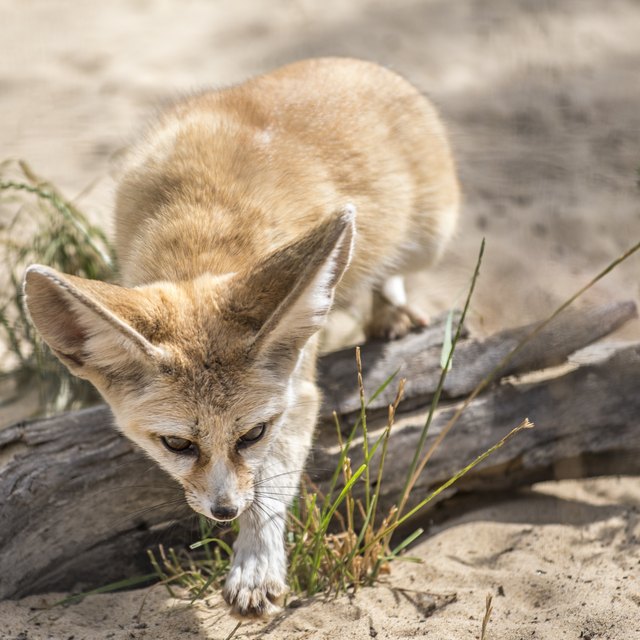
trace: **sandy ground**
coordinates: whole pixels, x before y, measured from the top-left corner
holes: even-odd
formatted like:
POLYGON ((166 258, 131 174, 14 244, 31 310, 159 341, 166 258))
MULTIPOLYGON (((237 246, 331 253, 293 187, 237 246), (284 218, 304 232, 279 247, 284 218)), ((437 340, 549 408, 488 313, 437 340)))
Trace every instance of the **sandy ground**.
MULTIPOLYGON (((554 2, 522 0, 397 0, 392 3, 372 0, 291 0, 216 2, 209 0, 116 0, 107 3, 52 0, 0 0, 0 156, 26 158, 38 172, 54 181, 98 221, 110 225, 113 161, 150 112, 174 95, 212 84, 224 85, 289 61, 311 55, 352 55, 382 62, 401 72, 432 97, 450 126, 466 199, 458 238, 436 271, 415 278, 410 294, 432 313, 450 308, 465 288, 482 235, 487 237, 487 253, 472 311, 475 331, 486 332, 540 318, 640 237, 640 193, 636 185, 640 154, 640 6, 636 0, 565 0, 554 2)), ((242 626, 237 637, 304 638, 478 638, 486 592, 495 594, 490 638, 640 638, 640 592, 637 583, 640 488, 634 478, 545 484, 532 492, 469 514, 414 549, 426 564, 397 567, 387 584, 332 603, 316 600, 266 627, 242 626)), ((72 607, 45 612, 31 623, 32 609, 56 596, 0 604, 0 638, 17 639, 226 637, 234 626, 219 607, 186 610, 156 591, 96 597, 72 607), (135 617, 145 596, 147 600, 140 619, 135 617)), ((640 258, 625 263, 588 294, 583 304, 625 298, 640 300, 640 258)), ((638 339, 640 322, 630 323, 619 336, 638 339)))
MULTIPOLYGON (((235 633, 235 638, 281 638, 289 640, 434 638, 443 640, 479 638, 487 593, 494 596, 488 637, 502 640, 579 638, 625 640, 640 638, 640 553, 640 488, 636 479, 606 479, 544 483, 497 505, 483 507, 449 523, 410 552, 424 563, 398 563, 381 586, 362 589, 354 596, 328 600, 319 597, 289 610, 269 624, 246 623, 235 633)), ((6 626, 0 637, 15 640, 173 639, 179 637, 224 640, 237 623, 227 615, 219 597, 212 597, 207 604, 189 608, 181 601, 171 600, 162 587, 128 593, 89 597, 80 604, 42 611, 42 607, 59 599, 60 595, 34 596, 17 603, 0 603, 0 618, 6 626)))

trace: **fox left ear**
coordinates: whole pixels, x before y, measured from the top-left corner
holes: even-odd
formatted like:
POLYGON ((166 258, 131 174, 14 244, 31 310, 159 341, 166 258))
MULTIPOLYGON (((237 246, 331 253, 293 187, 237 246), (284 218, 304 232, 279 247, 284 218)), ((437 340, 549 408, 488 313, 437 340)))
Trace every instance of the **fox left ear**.
POLYGON ((43 338, 55 354, 74 374, 84 378, 92 379, 96 373, 118 372, 130 369, 134 366, 146 366, 164 355, 162 349, 154 345, 132 325, 141 324, 151 316, 147 309, 149 303, 141 292, 98 281, 88 280, 60 273, 51 268, 39 265, 32 265, 27 269, 24 286, 26 304, 33 322, 43 338), (131 319, 139 319, 134 324, 131 319))
POLYGON ((298 353, 310 337, 320 329, 332 305, 335 289, 350 262, 353 249, 355 233, 355 207, 349 206, 316 227, 301 239, 274 252, 250 272, 237 276, 230 292, 230 305, 235 313, 255 330, 250 347, 266 363, 295 365, 298 353))

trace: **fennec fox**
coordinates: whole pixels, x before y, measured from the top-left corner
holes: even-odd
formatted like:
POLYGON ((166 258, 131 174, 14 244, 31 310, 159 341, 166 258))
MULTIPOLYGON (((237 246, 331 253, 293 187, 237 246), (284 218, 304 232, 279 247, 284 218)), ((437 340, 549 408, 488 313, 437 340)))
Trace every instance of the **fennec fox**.
POLYGON ((202 93, 185 99, 163 113, 134 148, 119 184, 116 208, 116 240, 122 286, 76 278, 35 264, 26 271, 25 297, 33 322, 55 354, 73 373, 91 381, 109 403, 119 429, 183 485, 188 502, 195 511, 221 522, 239 518, 240 530, 223 596, 238 615, 268 615, 278 610, 286 590, 286 560, 283 535, 287 505, 293 498, 312 439, 319 401, 314 377, 318 331, 333 305, 345 306, 362 290, 374 291, 374 308, 369 334, 399 336, 426 319, 407 305, 402 275, 430 265, 440 254, 454 231, 460 194, 444 127, 427 99, 401 77, 375 64, 349 59, 315 59, 295 63, 230 88, 202 93))

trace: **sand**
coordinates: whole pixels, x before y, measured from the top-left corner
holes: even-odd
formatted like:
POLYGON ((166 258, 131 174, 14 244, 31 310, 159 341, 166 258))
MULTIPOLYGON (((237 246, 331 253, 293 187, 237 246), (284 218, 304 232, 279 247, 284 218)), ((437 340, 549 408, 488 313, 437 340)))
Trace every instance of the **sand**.
MULTIPOLYGON (((640 237, 640 192, 636 185, 640 154, 640 7, 636 0, 532 2, 525 0, 397 0, 392 3, 370 0, 291 0, 216 2, 211 0, 79 2, 55 0, 0 0, 0 156, 25 158, 41 174, 55 182, 97 221, 109 226, 113 194, 111 170, 115 159, 150 112, 174 95, 212 84, 225 85, 289 61, 311 55, 351 55, 383 62, 408 77, 435 100, 450 127, 466 198, 458 238, 436 271, 413 278, 410 295, 432 314, 450 308, 465 288, 482 236, 487 237, 487 253, 472 311, 473 329, 480 334, 540 318, 640 237)), ((489 638, 601 638, 640 639, 640 601, 638 553, 640 488, 636 478, 606 479, 547 483, 470 512, 436 532, 410 552, 425 563, 396 565, 387 583, 335 601, 312 600, 268 625, 242 625, 235 637, 304 638, 478 638, 487 592, 495 595, 489 638)), ((94 596, 77 605, 44 612, 30 622, 36 608, 59 598, 55 594, 0 604, 0 637, 13 639, 225 638, 235 626, 215 597, 208 607, 187 608, 167 598, 161 588, 124 594, 94 596)), ((582 304, 630 298, 640 301, 640 260, 636 258, 621 266, 588 294, 582 304)), ((635 321, 619 332, 619 339, 639 339, 640 322, 635 321)))
MULTIPOLYGON (((420 564, 406 562, 394 564, 391 574, 376 588, 362 588, 355 596, 330 599, 318 597, 290 609, 270 623, 243 623, 234 638, 322 639, 402 638, 469 639, 479 637, 487 593, 494 597, 488 637, 503 640, 581 638, 620 640, 640 639, 640 553, 640 486, 636 479, 606 478, 538 484, 532 489, 495 504, 476 509, 432 532, 431 536, 411 550, 410 555, 421 560, 420 564)), ((0 618, 5 626, 3 638, 26 640, 72 639, 76 640, 165 639, 176 638, 225 639, 237 623, 228 616, 219 596, 191 608, 169 597, 163 586, 121 594, 90 596, 79 604, 38 612, 43 606, 61 599, 62 595, 33 596, 16 603, 0 602, 0 618)))

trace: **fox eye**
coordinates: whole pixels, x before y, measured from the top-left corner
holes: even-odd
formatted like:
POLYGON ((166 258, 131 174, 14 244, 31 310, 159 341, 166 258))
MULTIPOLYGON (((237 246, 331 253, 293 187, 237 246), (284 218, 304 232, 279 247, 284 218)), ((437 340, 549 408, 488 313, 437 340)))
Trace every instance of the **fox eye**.
POLYGON ((189 440, 180 437, 172 436, 162 436, 161 441, 167 449, 175 453, 195 453, 196 449, 194 443, 189 440))
POLYGON ((265 432, 267 427, 267 423, 260 423, 251 429, 240 437, 237 443, 238 448, 241 448, 249 446, 260 440, 263 436, 265 432))

